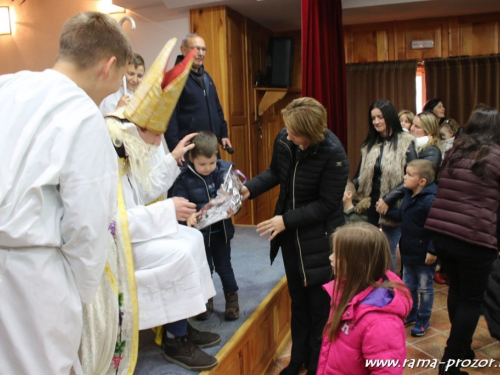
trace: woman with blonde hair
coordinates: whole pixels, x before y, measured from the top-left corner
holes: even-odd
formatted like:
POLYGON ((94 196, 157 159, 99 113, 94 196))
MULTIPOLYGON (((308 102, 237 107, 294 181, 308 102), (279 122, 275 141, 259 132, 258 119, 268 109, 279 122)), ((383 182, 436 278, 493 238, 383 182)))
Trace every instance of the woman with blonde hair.
POLYGON ((336 279, 323 287, 331 297, 331 312, 324 332, 317 374, 322 375, 345 374, 355 374, 359 375, 379 372, 402 375, 403 370, 400 366, 380 368, 367 364, 369 360, 388 359, 402 362, 406 359, 405 329, 403 320, 411 307, 410 295, 405 285, 390 269, 392 258, 387 238, 373 225, 362 222, 348 224, 338 229, 332 237, 333 252, 329 259, 336 279))
POLYGON ((411 134, 416 138, 415 142, 419 159, 424 159, 432 162, 437 171, 441 165, 443 145, 440 135, 440 130, 437 118, 432 112, 422 112, 414 117, 412 126, 410 129, 411 134))

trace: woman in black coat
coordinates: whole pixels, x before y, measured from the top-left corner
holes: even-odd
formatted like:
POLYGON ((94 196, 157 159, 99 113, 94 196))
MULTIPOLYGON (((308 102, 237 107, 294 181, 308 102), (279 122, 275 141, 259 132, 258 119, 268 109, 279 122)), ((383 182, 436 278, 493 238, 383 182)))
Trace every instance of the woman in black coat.
POLYGON ((243 199, 254 198, 280 184, 280 191, 274 217, 259 224, 257 230, 262 235, 270 234, 272 262, 281 248, 291 301, 291 325, 292 347, 290 364, 279 374, 286 375, 296 375, 304 363, 308 369, 308 374, 315 374, 320 350, 322 333, 329 314, 330 301, 327 293, 322 289, 322 285, 331 279, 330 252, 329 236, 339 226, 344 224, 342 199, 348 177, 349 167, 347 157, 342 145, 336 136, 326 126, 327 120, 325 108, 314 99, 305 97, 294 100, 282 112, 285 127, 275 139, 271 164, 267 170, 246 183, 242 190, 243 199))

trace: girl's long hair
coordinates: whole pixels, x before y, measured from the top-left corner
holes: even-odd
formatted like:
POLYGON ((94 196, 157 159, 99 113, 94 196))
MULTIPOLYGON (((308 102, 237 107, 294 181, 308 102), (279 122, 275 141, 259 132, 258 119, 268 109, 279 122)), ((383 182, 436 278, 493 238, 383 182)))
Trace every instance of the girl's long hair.
POLYGON ((395 289, 402 291, 410 299, 407 289, 400 283, 385 281, 381 283, 376 283, 384 277, 392 262, 389 244, 385 235, 376 226, 363 222, 354 222, 338 228, 332 236, 333 254, 335 261, 335 280, 332 298, 332 313, 326 327, 329 340, 333 342, 338 336, 339 328, 342 318, 347 306, 357 294, 369 287, 395 289))
POLYGON ((381 99, 383 100, 378 100, 371 105, 368 111, 368 120, 369 130, 367 136, 362 145, 362 147, 367 146, 369 152, 375 143, 382 141, 383 137, 378 133, 373 124, 371 112, 373 109, 378 108, 382 112, 386 125, 387 138, 390 138, 390 147, 396 149, 398 140, 397 134, 403 132, 397 111, 394 105, 389 100, 381 99))
POLYGON ((452 148, 447 153, 443 165, 451 170, 461 159, 472 156, 474 161, 471 167, 473 173, 481 179, 484 175, 488 155, 495 145, 500 145, 500 119, 499 112, 495 109, 485 108, 474 111, 471 115, 465 127, 464 133, 457 138, 454 143, 452 148))

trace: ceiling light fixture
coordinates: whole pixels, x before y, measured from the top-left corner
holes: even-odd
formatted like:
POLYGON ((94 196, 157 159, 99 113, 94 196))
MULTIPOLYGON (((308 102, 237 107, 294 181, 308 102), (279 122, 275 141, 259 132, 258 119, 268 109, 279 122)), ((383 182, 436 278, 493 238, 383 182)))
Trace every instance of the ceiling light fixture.
POLYGON ((112 0, 101 0, 99 6, 100 11, 104 13, 110 14, 119 13, 126 13, 126 9, 118 6, 113 5, 112 0))
POLYGON ((0 8, 0 35, 11 35, 12 33, 11 21, 10 12, 10 8, 7 6, 3 6, 1 7, 0 8))

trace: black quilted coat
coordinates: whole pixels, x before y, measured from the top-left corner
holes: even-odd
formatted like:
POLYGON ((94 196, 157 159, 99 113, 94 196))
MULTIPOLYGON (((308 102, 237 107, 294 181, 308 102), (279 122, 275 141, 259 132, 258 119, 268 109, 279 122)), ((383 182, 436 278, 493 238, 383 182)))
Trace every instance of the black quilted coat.
MULTIPOLYGON (((254 198, 279 184, 280 192, 275 211, 275 215, 283 215, 283 221, 288 233, 292 230, 297 245, 300 269, 299 271, 303 278, 305 286, 326 283, 331 279, 332 271, 328 257, 331 253, 329 235, 339 226, 344 225, 344 219, 342 199, 349 172, 349 166, 346 154, 342 145, 336 136, 328 130, 323 141, 315 145, 310 146, 303 152, 299 152, 294 164, 292 163, 298 147, 286 139, 287 131, 283 128, 275 139, 271 164, 268 169, 245 184, 250 192, 250 198, 254 198), (287 198, 292 201, 292 207, 286 208, 287 198)), ((271 250, 270 255, 272 263, 278 253, 280 245, 280 234, 271 243, 271 250)))

